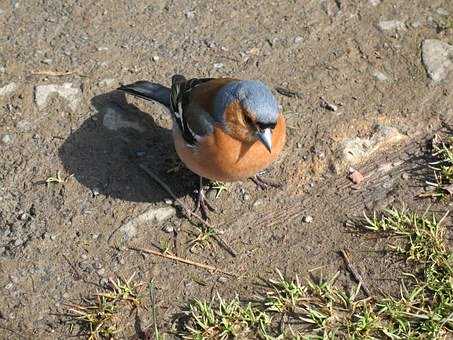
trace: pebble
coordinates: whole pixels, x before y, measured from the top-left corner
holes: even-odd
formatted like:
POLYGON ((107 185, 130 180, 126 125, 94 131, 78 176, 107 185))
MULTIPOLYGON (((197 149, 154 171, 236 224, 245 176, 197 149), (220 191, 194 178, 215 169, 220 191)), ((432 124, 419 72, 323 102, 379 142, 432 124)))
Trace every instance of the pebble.
POLYGON ((246 193, 246 194, 243 195, 243 199, 244 201, 248 201, 252 198, 251 197, 250 195, 246 193))
POLYGON ((97 50, 98 51, 108 51, 109 49, 109 48, 105 46, 100 46, 102 47, 98 47, 97 50))
POLYGON ((185 14, 185 16, 189 19, 191 19, 195 17, 195 11, 187 11, 185 14))
POLYGON ((263 203, 264 202, 260 199, 256 200, 253 204, 253 207, 256 208, 262 205, 263 203))
POLYGON ((219 69, 225 66, 224 65, 223 63, 216 63, 212 66, 216 69, 219 69))
POLYGON ((160 58, 158 58, 160 57, 156 55, 152 57, 152 58, 154 62, 158 62, 160 58))
POLYGON ((376 71, 373 73, 373 77, 377 80, 382 81, 386 81, 390 79, 383 73, 379 71, 376 71))
POLYGON ((225 277, 223 276, 221 276, 218 278, 218 282, 223 284, 224 283, 225 283, 229 280, 225 277))
POLYGON ((62 294, 63 299, 68 300, 70 298, 70 294, 69 294, 65 292, 65 293, 62 294))
POLYGON ((442 16, 448 16, 449 14, 450 13, 446 10, 442 8, 438 8, 436 11, 436 13, 442 16))
POLYGON ((164 226, 163 231, 167 233, 172 233, 174 232, 174 228, 171 226, 164 226))
POLYGON ((98 86, 103 87, 110 87, 115 84, 115 79, 111 78, 105 78, 98 82, 98 86))
POLYGON ((22 120, 18 122, 16 126, 19 131, 22 132, 27 132, 31 130, 32 128, 32 124, 28 121, 24 120, 22 120))
POLYGON ((176 215, 176 209, 171 206, 167 206, 159 208, 151 208, 147 210, 143 213, 120 227, 119 231, 123 234, 123 238, 127 241, 137 236, 138 232, 138 227, 143 224, 148 223, 155 223, 159 224, 175 215, 176 215))
POLYGON ((335 112, 336 111, 338 110, 338 107, 334 104, 326 100, 326 99, 322 97, 321 96, 320 101, 321 99, 320 104, 321 107, 335 112))
POLYGON ((303 40, 304 39, 300 36, 296 36, 294 39, 294 43, 297 44, 301 43, 303 40))
POLYGON ((406 180, 410 179, 410 175, 407 173, 403 173, 401 177, 405 180, 406 180))
POLYGON ((383 1, 379 0, 369 0, 368 3, 372 6, 377 6, 383 1))
POLYGON ((123 128, 130 128, 140 132, 144 132, 145 128, 138 121, 128 120, 123 118, 122 111, 120 107, 113 103, 107 103, 103 108, 104 115, 103 120, 103 126, 109 130, 116 131, 123 128))
POLYGON ((49 58, 42 60, 42 63, 49 65, 53 63, 53 60, 49 58))
POLYGON ((4 96, 8 95, 12 93, 16 90, 17 86, 16 83, 12 82, 2 87, 0 87, 0 96, 4 96))
POLYGON ((165 200, 164 198, 164 203, 168 205, 172 205, 173 204, 173 200, 172 200, 168 198, 166 198, 165 200))
POLYGON ((96 271, 96 272, 99 276, 103 276, 105 274, 105 270, 106 269, 102 268, 96 271))
POLYGON ((387 21, 382 21, 378 23, 378 27, 381 31, 400 30, 404 30, 406 26, 405 25, 403 22, 396 20, 389 20, 387 21))
POLYGON ((309 215, 303 217, 303 221, 306 223, 312 223, 313 221, 313 217, 309 215))
POLYGON ((82 97, 82 93, 80 87, 75 86, 71 83, 64 83, 61 85, 55 84, 39 85, 35 86, 35 101, 39 109, 42 109, 46 107, 49 96, 56 94, 60 96, 65 99, 68 103, 72 111, 76 111, 81 101, 82 97))
POLYGON ((12 142, 12 136, 8 134, 6 134, 1 138, 3 139, 1 139, 4 144, 10 144, 8 143, 12 142))
POLYGON ((422 61, 427 71, 429 77, 435 82, 439 82, 445 79, 450 71, 453 70, 453 46, 439 40, 435 39, 427 39, 422 42, 422 61))

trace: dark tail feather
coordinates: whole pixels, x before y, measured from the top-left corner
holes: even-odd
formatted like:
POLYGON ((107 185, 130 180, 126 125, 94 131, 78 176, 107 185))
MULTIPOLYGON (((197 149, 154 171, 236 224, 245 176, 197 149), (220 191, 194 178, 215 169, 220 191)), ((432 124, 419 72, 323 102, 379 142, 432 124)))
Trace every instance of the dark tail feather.
POLYGON ((160 103, 170 109, 170 102, 171 90, 164 86, 156 83, 152 83, 147 81, 138 81, 132 84, 120 86, 118 89, 127 93, 146 100, 152 100, 160 103))

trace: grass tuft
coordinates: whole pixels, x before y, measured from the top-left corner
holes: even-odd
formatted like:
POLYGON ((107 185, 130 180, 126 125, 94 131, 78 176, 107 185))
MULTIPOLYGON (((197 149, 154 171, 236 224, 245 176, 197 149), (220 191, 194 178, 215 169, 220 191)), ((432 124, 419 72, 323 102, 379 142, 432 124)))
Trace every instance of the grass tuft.
POLYGON ((140 292, 143 285, 142 283, 137 283, 133 282, 134 274, 129 279, 125 280, 120 278, 109 280, 109 286, 106 291, 98 293, 91 297, 83 299, 83 304, 77 305, 69 305, 67 316, 72 327, 77 324, 80 327, 81 335, 86 335, 88 340, 94 340, 107 338, 108 339, 116 337, 122 330, 122 326, 125 322, 124 318, 126 318, 136 309, 142 305, 142 297, 140 292))
POLYGON ((435 160, 428 165, 434 171, 434 180, 425 182, 434 188, 434 192, 428 193, 422 196, 426 196, 444 198, 453 196, 453 136, 449 136, 444 139, 437 135, 432 139, 432 155, 435 160))

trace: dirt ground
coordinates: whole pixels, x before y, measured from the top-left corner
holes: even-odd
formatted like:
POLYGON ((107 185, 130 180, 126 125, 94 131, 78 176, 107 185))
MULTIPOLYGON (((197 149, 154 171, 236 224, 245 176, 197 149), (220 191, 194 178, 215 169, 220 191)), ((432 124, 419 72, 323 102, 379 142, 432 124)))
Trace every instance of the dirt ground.
MULTIPOLYGON (((404 204, 421 211, 432 201, 415 199, 416 194, 423 191, 428 140, 453 117, 453 72, 436 84, 428 77, 421 58, 421 44, 424 39, 436 39, 453 44, 453 29, 439 29, 439 17, 453 15, 452 0, 377 0, 243 1, 91 1, 0 1, 0 88, 14 83, 14 90, 1 96, 0 137, 0 338, 67 339, 69 330, 60 315, 68 302, 77 302, 113 275, 127 277, 136 272, 137 281, 156 280, 160 328, 169 329, 183 306, 193 298, 209 298, 217 291, 223 296, 251 297, 258 278, 273 276, 276 267, 288 275, 305 274, 318 267, 326 277, 340 271, 339 283, 347 287, 353 282, 338 252, 346 247, 372 291, 394 293, 405 264, 384 252, 386 239, 371 238, 345 226, 345 221, 362 215, 363 211, 404 204), (147 210, 170 206, 169 195, 138 166, 144 164, 166 182, 179 198, 192 207, 197 178, 184 168, 169 172, 178 164, 169 129, 171 120, 160 106, 125 97, 114 89, 120 84, 144 79, 167 84, 175 72, 191 77, 237 77, 263 80, 272 87, 283 87, 300 93, 298 97, 289 97, 276 93, 288 123, 288 139, 283 154, 265 174, 284 183, 283 188, 261 191, 251 181, 230 184, 217 198, 214 190, 207 194, 218 209, 211 221, 222 233, 222 239, 238 254, 235 258, 214 241, 204 247, 190 248, 191 233, 197 230, 179 213, 163 221, 138 224, 132 237, 120 227, 147 210), (340 150, 343 140, 372 137, 377 125, 396 128, 404 137, 400 142, 367 156, 366 163, 352 164, 367 176, 363 186, 352 188, 340 150), (168 241, 176 254, 241 275, 239 280, 127 249, 132 246, 152 249, 168 241), (52 96, 40 106, 36 86, 65 83, 81 90, 72 97, 52 96), (398 20, 405 26, 390 30, 380 29, 381 21, 398 20), (320 106, 320 96, 339 107, 335 112, 320 106), (46 184, 46 179, 59 173, 64 182, 46 184)), ((448 208, 444 202, 431 207, 441 212, 448 208)))

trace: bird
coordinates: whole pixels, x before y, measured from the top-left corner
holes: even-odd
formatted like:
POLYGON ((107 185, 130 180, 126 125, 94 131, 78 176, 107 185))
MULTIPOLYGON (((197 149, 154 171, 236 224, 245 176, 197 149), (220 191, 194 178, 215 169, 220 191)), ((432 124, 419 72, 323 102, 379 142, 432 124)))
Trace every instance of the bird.
POLYGON ((240 181, 251 178, 261 187, 269 184, 257 175, 274 161, 282 151, 286 140, 286 122, 276 99, 269 88, 260 80, 244 80, 232 78, 196 78, 188 79, 176 73, 171 80, 171 88, 161 84, 141 80, 128 85, 121 85, 118 90, 143 99, 160 103, 170 111, 173 121, 172 132, 176 153, 187 168, 200 177, 196 210, 200 209, 204 217, 207 218, 209 204, 206 200, 202 188, 204 178, 215 181, 228 182, 240 181))

